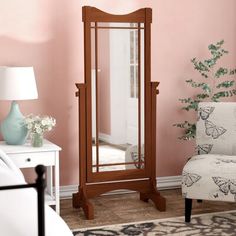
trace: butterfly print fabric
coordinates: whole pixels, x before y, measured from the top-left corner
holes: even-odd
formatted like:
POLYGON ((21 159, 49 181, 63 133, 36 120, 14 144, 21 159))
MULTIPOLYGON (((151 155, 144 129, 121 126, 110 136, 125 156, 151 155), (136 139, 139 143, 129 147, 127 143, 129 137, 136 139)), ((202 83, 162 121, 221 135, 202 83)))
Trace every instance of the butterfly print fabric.
POLYGON ((196 138, 197 148, 196 148, 199 152, 199 154, 208 154, 212 153, 217 154, 232 155, 236 155, 236 142, 233 141, 236 139, 236 116, 235 118, 236 110, 236 103, 227 102, 218 103, 208 102, 199 103, 198 111, 199 119, 196 125, 196 138))
POLYGON ((221 135, 223 135, 226 131, 226 129, 222 127, 218 126, 217 126, 212 122, 208 120, 206 120, 205 123, 205 131, 207 135, 213 137, 211 138, 216 139, 221 135))
POLYGON ((202 120, 204 120, 208 119, 210 115, 214 110, 216 108, 212 107, 206 107, 202 108, 199 108, 199 114, 202 120))
POLYGON ((183 169, 182 180, 182 190, 183 196, 192 199, 196 199, 220 201, 235 202, 236 200, 236 114, 236 102, 220 102, 216 103, 210 102, 199 103, 198 112, 198 118, 196 125, 196 150, 198 155, 191 157, 186 163, 183 169))
POLYGON ((182 193, 186 193, 182 197, 186 196, 191 199, 223 200, 226 201, 234 202, 236 194, 236 156, 235 159, 230 156, 225 156, 214 154, 203 154, 194 156, 188 161, 184 167, 182 177, 182 193))
POLYGON ((229 179, 221 177, 212 177, 212 178, 215 183, 219 188, 220 191, 226 195, 228 195, 230 193, 234 195, 234 199, 236 199, 236 179, 229 179))
POLYGON ((146 161, 144 159, 144 154, 141 154, 140 158, 140 162, 141 162, 143 163, 139 163, 139 157, 138 152, 131 152, 131 157, 135 163, 135 167, 139 169, 140 169, 144 168, 144 163, 142 162, 146 161))
POLYGON ((204 144, 200 145, 197 145, 197 148, 196 149, 198 154, 206 154, 210 153, 211 150, 213 146, 213 144, 204 144))
POLYGON ((195 183, 201 178, 201 176, 197 174, 185 172, 183 172, 182 177, 182 183, 184 184, 188 187, 190 187, 195 183))
POLYGON ((232 159, 230 159, 218 158, 217 160, 224 163, 229 164, 233 164, 231 163, 236 164, 236 158, 232 159))

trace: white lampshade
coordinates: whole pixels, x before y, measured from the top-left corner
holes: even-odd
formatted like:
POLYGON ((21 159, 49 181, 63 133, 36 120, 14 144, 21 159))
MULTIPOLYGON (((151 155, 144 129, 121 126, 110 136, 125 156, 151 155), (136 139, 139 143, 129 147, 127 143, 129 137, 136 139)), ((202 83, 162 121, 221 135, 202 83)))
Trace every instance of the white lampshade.
POLYGON ((0 67, 0 100, 22 100, 37 99, 38 97, 37 87, 36 84, 33 67, 8 67, 2 66, 4 67, 0 67))

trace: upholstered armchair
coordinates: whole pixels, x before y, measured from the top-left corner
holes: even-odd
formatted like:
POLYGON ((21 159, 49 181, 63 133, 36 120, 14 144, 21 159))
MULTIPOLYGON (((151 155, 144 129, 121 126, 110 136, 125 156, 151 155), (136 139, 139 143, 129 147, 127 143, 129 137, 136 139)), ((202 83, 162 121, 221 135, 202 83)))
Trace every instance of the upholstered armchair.
POLYGON ((192 199, 203 200, 225 201, 232 202, 236 202, 236 103, 230 102, 224 103, 226 102, 214 103, 211 102, 207 103, 199 103, 198 112, 198 118, 196 130, 196 141, 197 147, 196 147, 198 155, 191 157, 187 162, 183 169, 182 178, 182 194, 185 199, 185 221, 189 223, 191 219, 192 199))

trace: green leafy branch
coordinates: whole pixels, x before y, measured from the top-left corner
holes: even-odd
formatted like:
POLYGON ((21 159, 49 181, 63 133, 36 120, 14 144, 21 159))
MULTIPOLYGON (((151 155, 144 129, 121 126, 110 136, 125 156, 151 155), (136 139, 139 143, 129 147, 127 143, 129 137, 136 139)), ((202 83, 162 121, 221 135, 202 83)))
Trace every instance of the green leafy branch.
MULTIPOLYGON (((188 85, 195 89, 202 90, 192 97, 178 99, 183 104, 182 109, 186 111, 192 111, 196 112, 198 107, 198 103, 205 101, 219 102, 223 98, 228 98, 236 95, 236 89, 231 88, 235 85, 235 80, 231 80, 219 81, 226 76, 232 76, 236 75, 236 69, 230 69, 221 66, 216 68, 218 61, 225 55, 229 52, 223 48, 224 40, 222 40, 214 44, 210 44, 208 47, 211 57, 207 59, 203 60, 199 60, 195 58, 191 59, 192 64, 194 69, 198 71, 202 78, 208 80, 203 82, 195 81, 191 79, 185 81, 188 85)), ((180 128, 184 130, 183 135, 178 139, 186 140, 190 140, 195 138, 196 134, 196 124, 188 121, 184 121, 183 123, 174 124, 174 126, 180 128)))
POLYGON ((185 140, 184 136, 185 137, 188 137, 188 140, 193 139, 195 138, 196 132, 196 125, 195 123, 191 123, 187 121, 185 121, 182 123, 175 124, 173 125, 179 128, 184 129, 184 134, 181 138, 180 136, 179 139, 183 139, 185 140))

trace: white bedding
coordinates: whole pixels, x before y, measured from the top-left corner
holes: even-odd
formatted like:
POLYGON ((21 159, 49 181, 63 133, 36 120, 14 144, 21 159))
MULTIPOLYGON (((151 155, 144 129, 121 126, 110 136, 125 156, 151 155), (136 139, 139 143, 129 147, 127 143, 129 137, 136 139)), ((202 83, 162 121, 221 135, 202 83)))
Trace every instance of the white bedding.
MULTIPOLYGON (((0 191, 0 236, 38 236, 37 229, 37 192, 33 189, 23 189, 21 190, 16 190, 0 191)), ((21 172, 7 156, 0 149, 0 186, 20 184, 24 184, 25 182, 24 178, 21 172)), ((46 205, 45 208, 45 218, 46 236, 72 236, 71 231, 61 217, 52 209, 46 205)))

